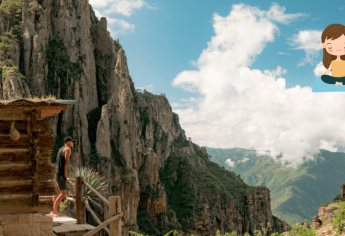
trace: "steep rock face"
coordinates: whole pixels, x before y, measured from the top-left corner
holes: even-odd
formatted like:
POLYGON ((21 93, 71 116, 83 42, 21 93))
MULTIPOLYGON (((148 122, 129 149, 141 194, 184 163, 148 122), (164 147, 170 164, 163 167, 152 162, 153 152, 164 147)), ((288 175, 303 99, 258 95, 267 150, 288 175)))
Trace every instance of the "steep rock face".
POLYGON ((173 152, 166 162, 164 168, 161 172, 161 179, 165 187, 168 194, 168 202, 169 210, 174 211, 167 214, 175 213, 183 230, 188 231, 197 235, 212 235, 218 228, 223 232, 230 232, 235 231, 241 234, 248 232, 253 234, 254 230, 260 230, 264 231, 270 228, 272 232, 282 231, 287 228, 285 224, 273 216, 271 212, 269 190, 263 187, 251 187, 247 185, 236 175, 232 172, 229 172, 208 160, 208 156, 205 149, 200 147, 185 139, 180 138, 174 141, 173 152))
POLYGON ((129 230, 142 230, 156 236, 171 228, 181 228, 185 231, 195 232, 205 235, 213 234, 215 230, 247 232, 253 230, 269 223, 276 229, 280 222, 271 215, 268 189, 248 187, 235 175, 209 162, 206 150, 187 140, 184 130, 180 127, 177 114, 173 113, 168 101, 163 95, 158 96, 145 92, 136 91, 128 70, 127 61, 124 50, 118 42, 112 40, 107 29, 107 22, 105 18, 97 19, 87 0, 2 0, 0 4, 0 19, 8 19, 0 24, 0 31, 2 39, 6 33, 17 27, 15 38, 8 40, 14 53, 12 58, 8 54, 1 54, 0 67, 11 66, 15 68, 16 82, 12 87, 2 81, 2 88, 6 88, 2 96, 16 95, 21 96, 45 96, 50 94, 62 99, 75 99, 79 102, 54 120, 55 132, 59 144, 64 135, 73 135, 78 141, 75 148, 81 164, 94 167, 108 179, 111 194, 121 195, 124 215, 123 234, 127 235, 129 230), (4 4, 10 4, 16 12, 20 12, 14 23, 8 17, 7 13, 1 10, 4 4), (7 65, 6 57, 12 60, 7 65), (177 204, 183 204, 184 210, 177 204))
POLYGON ((0 98, 7 100, 20 98, 27 97, 31 97, 30 92, 26 82, 23 79, 23 75, 19 71, 20 66, 21 62, 20 54, 21 46, 21 34, 20 29, 22 10, 21 6, 21 2, 17 0, 9 1, 10 0, 5 0, 1 2, 0 9, 0 98))

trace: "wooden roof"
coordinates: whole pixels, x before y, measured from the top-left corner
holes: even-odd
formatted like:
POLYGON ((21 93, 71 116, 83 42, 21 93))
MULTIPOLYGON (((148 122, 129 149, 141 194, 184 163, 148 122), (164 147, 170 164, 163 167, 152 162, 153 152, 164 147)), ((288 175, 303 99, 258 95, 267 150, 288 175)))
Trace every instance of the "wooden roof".
POLYGON ((17 100, 0 100, 0 120, 27 120, 29 116, 27 115, 31 113, 36 113, 38 119, 45 119, 56 115, 69 106, 69 105, 76 104, 76 100, 67 100, 45 99, 19 99, 17 100))

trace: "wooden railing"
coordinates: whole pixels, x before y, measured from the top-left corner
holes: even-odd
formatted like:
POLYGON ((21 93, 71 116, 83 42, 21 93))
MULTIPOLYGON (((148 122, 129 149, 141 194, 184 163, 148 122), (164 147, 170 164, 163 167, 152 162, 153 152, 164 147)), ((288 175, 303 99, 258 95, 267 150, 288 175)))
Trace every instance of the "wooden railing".
POLYGON ((86 210, 90 212, 91 215, 98 224, 98 226, 84 235, 85 236, 90 236, 94 235, 99 231, 103 229, 107 232, 109 236, 121 236, 121 230, 122 228, 121 223, 121 219, 123 215, 121 211, 121 198, 118 196, 110 196, 108 199, 103 196, 83 179, 82 177, 76 177, 75 182, 76 183, 70 182, 73 186, 75 193, 75 199, 69 199, 75 201, 76 207, 76 212, 77 224, 86 224, 86 210), (103 202, 105 215, 105 220, 106 221, 102 222, 97 215, 91 208, 87 199, 84 193, 84 185, 99 198, 103 202), (109 228, 107 227, 109 224, 109 228))

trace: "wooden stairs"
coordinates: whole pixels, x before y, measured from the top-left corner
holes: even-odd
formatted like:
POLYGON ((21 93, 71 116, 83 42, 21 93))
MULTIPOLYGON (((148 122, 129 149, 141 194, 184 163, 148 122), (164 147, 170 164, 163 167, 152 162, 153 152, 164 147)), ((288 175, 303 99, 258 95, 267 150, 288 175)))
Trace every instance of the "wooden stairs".
POLYGON ((53 235, 56 236, 81 236, 94 229, 96 227, 95 226, 87 224, 77 224, 77 220, 73 218, 66 216, 63 216, 59 217, 54 217, 53 220, 53 235))

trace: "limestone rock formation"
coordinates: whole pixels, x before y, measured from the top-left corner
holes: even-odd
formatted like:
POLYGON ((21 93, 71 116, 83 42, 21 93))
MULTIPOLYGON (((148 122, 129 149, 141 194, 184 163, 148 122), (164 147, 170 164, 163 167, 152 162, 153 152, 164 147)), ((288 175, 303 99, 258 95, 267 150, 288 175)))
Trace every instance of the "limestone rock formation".
POLYGON ((76 151, 81 164, 95 168, 108 179, 111 194, 121 195, 124 214, 123 232, 126 236, 129 230, 142 230, 158 236, 171 227, 203 235, 212 235, 217 228, 223 231, 251 232, 269 224, 273 230, 282 231, 286 225, 271 214, 269 191, 262 187, 249 187, 236 175, 223 169, 209 161, 206 150, 189 141, 179 123, 178 115, 173 113, 166 96, 136 91, 128 69, 125 51, 119 43, 111 38, 107 28, 106 18, 97 19, 87 0, 1 0, 0 5, 0 42, 8 42, 8 51, 0 52, 0 67, 12 66, 16 71, 2 73, 2 98, 13 98, 13 96, 41 96, 52 95, 64 99, 76 99, 78 104, 71 107, 53 121, 58 146, 65 135, 71 135, 77 139, 76 151), (18 78, 12 73, 20 73, 23 77, 18 78), (182 203, 183 209, 176 203, 182 203))

